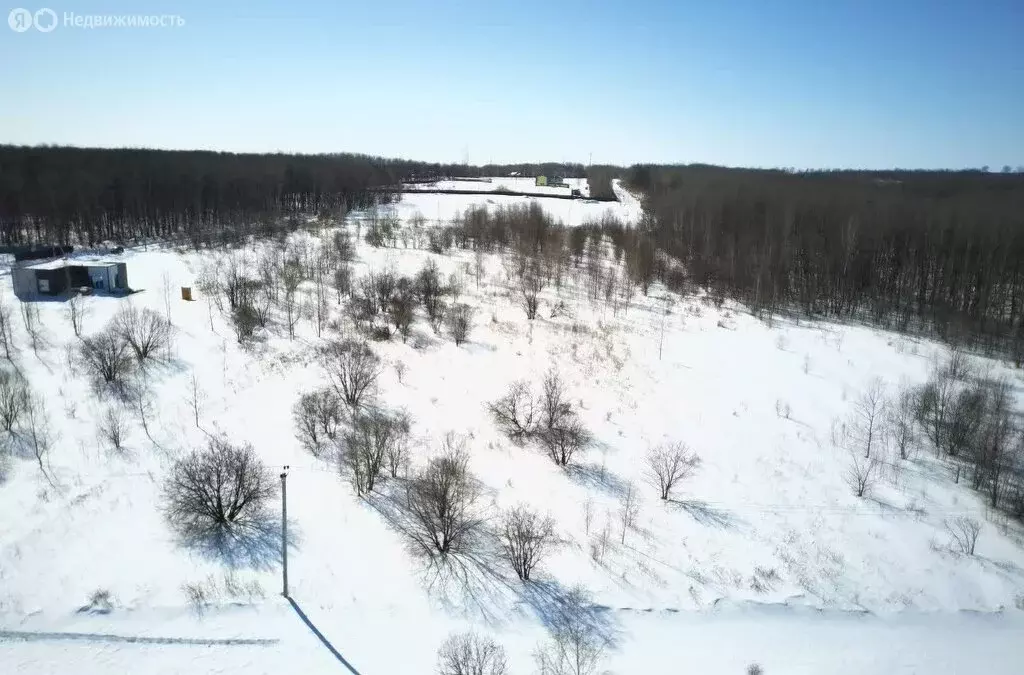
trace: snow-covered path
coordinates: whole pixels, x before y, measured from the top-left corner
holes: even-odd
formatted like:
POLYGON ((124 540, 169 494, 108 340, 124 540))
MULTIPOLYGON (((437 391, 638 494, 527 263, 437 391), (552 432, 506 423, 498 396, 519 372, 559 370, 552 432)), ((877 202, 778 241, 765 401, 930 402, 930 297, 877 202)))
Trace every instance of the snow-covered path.
MULTIPOLYGON (((989 675, 1018 674, 1019 639, 1024 627, 1021 615, 959 613, 874 615, 838 612, 825 613, 788 607, 734 607, 710 612, 652 612, 618 610, 613 612, 619 638, 629 643, 626 650, 610 652, 606 666, 617 673, 699 672, 703 675, 736 675, 757 662, 765 673, 795 675, 862 675, 866 673, 960 675, 984 671, 989 675)), ((106 640, 11 639, 0 632, 0 672, 45 675, 67 672, 70 663, 83 675, 243 672, 247 675, 287 673, 357 673, 361 675, 408 673, 408 663, 423 663, 422 673, 432 672, 434 645, 427 631, 407 631, 400 635, 380 629, 378 621, 367 621, 365 630, 358 630, 359 617, 348 618, 349 633, 331 633, 327 624, 319 627, 350 669, 291 612, 282 598, 261 609, 193 620, 195 635, 238 627, 279 636, 259 644, 199 644, 185 640, 155 645, 152 639, 132 643, 106 640)), ((529 663, 528 654, 512 648, 517 664, 529 663)))

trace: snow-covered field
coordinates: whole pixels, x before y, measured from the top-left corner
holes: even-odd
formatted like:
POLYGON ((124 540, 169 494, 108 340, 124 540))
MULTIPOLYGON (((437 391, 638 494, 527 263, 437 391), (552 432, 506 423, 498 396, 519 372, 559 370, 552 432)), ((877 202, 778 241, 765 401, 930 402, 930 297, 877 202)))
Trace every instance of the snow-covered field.
MULTIPOLYGON (((486 205, 490 208, 527 204, 535 202, 541 205, 545 211, 568 226, 575 226, 589 222, 600 222, 604 216, 611 216, 627 224, 636 223, 642 214, 642 209, 638 200, 619 185, 618 179, 613 184, 620 201, 614 203, 590 201, 585 199, 574 200, 492 194, 415 194, 416 185, 408 186, 411 191, 404 194, 401 201, 392 207, 400 218, 408 220, 419 214, 429 222, 447 222, 473 205, 486 205)), ((460 181, 442 181, 432 184, 423 184, 421 189, 462 189, 480 191, 493 191, 504 185, 510 190, 537 192, 549 191, 568 194, 568 189, 537 187, 533 185, 534 178, 494 178, 492 183, 460 181)), ((569 184, 589 191, 585 179, 566 179, 569 184)))
MULTIPOLYGON (((333 464, 312 458, 295 439, 291 410, 300 393, 324 384, 312 323, 303 320, 293 341, 279 325, 246 350, 238 346, 229 322, 199 293, 193 303, 172 295, 170 315, 177 332, 172 360, 152 375, 147 435, 136 413, 123 456, 114 454, 97 437, 97 422, 106 408, 67 357, 77 342, 61 302, 39 302, 45 343, 33 354, 6 274, 0 294, 14 309, 17 366, 44 401, 55 436, 45 479, 34 457, 14 457, 0 488, 0 673, 295 673, 346 672, 342 659, 361 674, 434 672, 435 650, 450 632, 470 628, 497 639, 509 653, 510 673, 535 673, 531 655, 567 590, 580 585, 590 593, 595 620, 613 641, 600 667, 619 674, 672 672, 741 673, 755 661, 768 673, 1019 673, 1024 619, 1024 554, 1019 531, 990 521, 983 503, 925 451, 881 481, 870 498, 855 498, 846 484, 847 455, 830 441, 833 421, 845 417, 859 394, 880 377, 890 389, 924 380, 931 359, 946 350, 937 344, 856 326, 779 323, 769 326, 728 302, 719 309, 702 297, 673 297, 657 286, 616 306, 587 298, 584 268, 570 269, 561 289, 545 288, 538 319, 527 321, 499 256, 487 255, 477 284, 472 253, 371 248, 360 242, 356 274, 389 268, 411 275, 432 257, 445 273, 463 276, 462 301, 477 307, 475 328, 464 346, 434 334, 419 315, 412 339, 370 343, 386 363, 375 392, 378 403, 411 414, 414 464, 423 465, 449 430, 465 436, 490 512, 523 502, 554 516, 562 543, 533 582, 435 586, 379 511, 359 500, 333 464), (176 456, 205 444, 207 431, 251 443, 275 473, 288 464, 291 603, 280 596, 280 565, 273 538, 226 561, 179 545, 160 514, 161 485, 176 456), (595 440, 571 471, 561 470, 532 445, 518 446, 499 433, 484 407, 518 378, 536 383, 552 367, 561 375, 595 440), (684 441, 704 462, 669 504, 645 481, 643 457, 650 447, 668 440, 684 441), (950 552, 943 520, 968 513, 984 523, 974 557, 950 552), (624 532, 617 514, 630 484, 640 491, 640 518, 624 532), (203 398, 198 429, 188 399, 194 374, 203 398), (211 604, 197 613, 183 588, 205 588, 211 604), (111 610, 88 605, 97 589, 110 592, 111 610), (550 317, 558 301, 568 310, 550 317)), ((130 284, 144 291, 126 299, 93 297, 84 333, 96 332, 127 302, 165 312, 162 285, 194 287, 199 271, 215 254, 154 248, 126 251, 130 284)), ((447 218, 471 204, 514 197, 408 194, 395 206, 401 217, 447 218)), ((567 224, 586 220, 574 200, 541 200, 567 224)), ((638 204, 612 206, 636 221, 638 204)), ((1020 375, 1006 369, 1019 391, 1020 375)))

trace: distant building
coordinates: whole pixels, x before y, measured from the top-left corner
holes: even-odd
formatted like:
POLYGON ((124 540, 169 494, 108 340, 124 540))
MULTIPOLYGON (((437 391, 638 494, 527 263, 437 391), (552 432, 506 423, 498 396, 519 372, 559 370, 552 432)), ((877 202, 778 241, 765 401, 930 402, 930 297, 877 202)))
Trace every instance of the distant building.
POLYGON ((129 293, 126 262, 85 259, 54 258, 46 260, 26 260, 15 263, 11 270, 12 280, 15 293, 21 300, 28 300, 39 297, 51 297, 64 295, 79 289, 114 294, 129 293))
POLYGON ((536 177, 535 182, 535 186, 558 187, 569 187, 563 178, 559 176, 555 176, 549 177, 541 175, 536 177))

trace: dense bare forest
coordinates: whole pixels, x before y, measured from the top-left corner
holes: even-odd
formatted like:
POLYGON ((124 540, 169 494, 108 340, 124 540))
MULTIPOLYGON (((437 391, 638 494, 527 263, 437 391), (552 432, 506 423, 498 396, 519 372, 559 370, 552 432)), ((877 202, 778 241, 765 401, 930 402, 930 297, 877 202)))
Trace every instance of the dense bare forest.
POLYGON ((138 149, 0 146, 0 244, 90 244, 106 240, 126 242, 147 238, 186 239, 196 246, 236 240, 249 234, 270 233, 300 214, 339 218, 348 210, 395 198, 396 192, 385 189, 410 176, 478 175, 505 175, 516 170, 528 176, 539 172, 582 177, 582 165, 542 164, 474 167, 424 163, 348 154, 312 155, 256 154, 138 149))
POLYGON ((692 279, 701 285, 738 298, 759 312, 797 311, 805 315, 863 319, 896 329, 934 331, 945 340, 1011 353, 1019 364, 1024 356, 1024 175, 1019 173, 894 171, 890 172, 792 172, 694 166, 634 166, 628 171, 627 184, 646 195, 644 229, 661 249, 685 262, 692 279))

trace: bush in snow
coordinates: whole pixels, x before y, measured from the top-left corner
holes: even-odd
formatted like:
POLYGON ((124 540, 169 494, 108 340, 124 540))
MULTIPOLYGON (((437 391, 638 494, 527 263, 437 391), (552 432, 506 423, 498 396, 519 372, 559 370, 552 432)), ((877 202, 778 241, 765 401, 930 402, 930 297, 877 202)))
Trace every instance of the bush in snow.
POLYGON ((16 371, 0 370, 0 428, 9 433, 15 433, 32 397, 28 384, 22 376, 16 371))
POLYGON ((235 331, 238 344, 244 344, 253 338, 256 329, 260 324, 260 319, 259 314, 253 305, 248 302, 244 302, 235 306, 231 314, 232 324, 235 331))
POLYGON ((518 506, 504 513, 498 534, 504 556, 521 581, 529 581, 533 571, 556 543, 553 519, 549 516, 543 516, 523 506, 518 506))
POLYGON ((529 437, 534 433, 538 414, 534 399, 527 384, 522 381, 516 381, 511 384, 508 391, 504 396, 488 405, 488 410, 497 427, 510 438, 517 442, 529 437))
POLYGON ((341 400, 336 392, 331 388, 323 388, 312 392, 302 394, 293 409, 293 416, 296 426, 296 435, 306 450, 319 458, 328 443, 336 438, 338 427, 341 421, 341 400))
POLYGON ((121 409, 115 406, 111 406, 106 409, 97 426, 97 433, 100 439, 108 443, 113 450, 120 455, 123 452, 128 433, 128 423, 121 409))
POLYGON ((345 450, 341 458, 343 463, 350 471, 353 484, 359 496, 372 492, 385 466, 391 469, 392 476, 397 476, 398 471, 404 463, 409 429, 408 419, 402 415, 391 415, 377 410, 358 415, 353 422, 353 429, 345 435, 345 450))
POLYGON ((472 321, 475 310, 470 306, 463 303, 453 304, 448 311, 445 321, 456 345, 461 345, 466 341, 472 328, 472 321))
POLYGON ((684 444, 680 442, 671 442, 652 449, 648 454, 646 458, 648 480, 658 488, 660 498, 665 501, 670 498, 672 489, 679 483, 691 475, 700 465, 701 459, 684 444))
POLYGON ((108 328, 95 335, 82 338, 78 351, 82 364, 88 372, 96 378, 99 383, 119 391, 123 391, 134 371, 135 363, 131 346, 122 334, 112 327, 108 328))
POLYGON ((477 547, 482 521, 477 512, 479 489, 468 469, 468 455, 450 434, 446 439, 444 454, 430 461, 427 467, 417 474, 407 487, 406 504, 411 525, 406 531, 416 551, 434 559, 471 552, 477 547))
POLYGON ((576 453, 585 448, 590 442, 590 434, 579 419, 567 397, 564 383, 555 371, 549 371, 542 382, 542 392, 538 402, 539 412, 539 436, 550 457, 560 466, 568 466, 576 453))
POLYGON ((194 451, 175 463, 164 486, 165 513, 170 525, 182 535, 200 537, 246 529, 257 525, 264 514, 266 503, 277 494, 277 484, 270 472, 256 455, 251 445, 233 446, 224 438, 212 438, 207 448, 194 451))
POLYGON ((438 650, 438 675, 507 675, 507 658, 504 648, 489 638, 479 636, 473 633, 451 634, 438 650))
POLYGON ((132 306, 127 306, 117 313, 112 321, 114 329, 131 348, 137 360, 140 364, 157 358, 161 353, 166 354, 170 348, 172 340, 172 328, 170 322, 156 311, 147 308, 140 310, 132 306))
POLYGON ((977 540, 981 530, 981 523, 978 521, 965 516, 962 516, 951 519, 944 520, 944 525, 952 540, 952 548, 966 555, 974 555, 977 540))
POLYGON ((355 409, 359 407, 381 371, 381 361, 365 342, 347 339, 331 342, 326 348, 324 354, 325 367, 333 385, 346 404, 355 409))
POLYGON ((880 475, 882 467, 877 455, 866 457, 862 456, 858 449, 850 452, 850 457, 845 476, 846 483, 857 497, 864 497, 872 491, 880 475))

